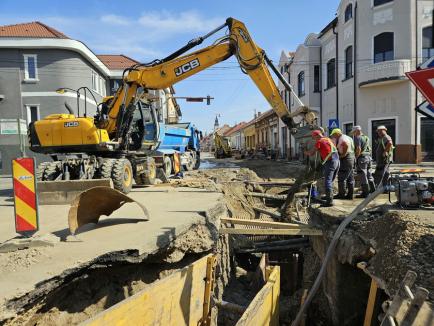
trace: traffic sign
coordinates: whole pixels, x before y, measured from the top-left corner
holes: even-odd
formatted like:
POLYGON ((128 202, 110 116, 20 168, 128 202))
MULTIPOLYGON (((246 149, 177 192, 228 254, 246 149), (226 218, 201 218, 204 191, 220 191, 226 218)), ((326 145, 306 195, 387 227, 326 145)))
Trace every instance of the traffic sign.
POLYGON ((339 120, 337 119, 329 119, 328 127, 329 131, 333 130, 334 129, 339 128, 339 120))
POLYGON ((35 162, 33 158, 17 158, 12 161, 12 170, 14 197, 15 219, 15 227, 17 233, 28 234, 34 233, 39 229, 38 216, 38 204, 36 194, 35 162))
POLYGON ((423 69, 410 72, 407 72, 406 75, 423 95, 427 100, 430 104, 434 106, 434 68, 426 68, 428 69, 423 69))
POLYGON ((429 103, 426 101, 425 101, 416 107, 416 111, 432 119, 434 119, 434 106, 429 103))

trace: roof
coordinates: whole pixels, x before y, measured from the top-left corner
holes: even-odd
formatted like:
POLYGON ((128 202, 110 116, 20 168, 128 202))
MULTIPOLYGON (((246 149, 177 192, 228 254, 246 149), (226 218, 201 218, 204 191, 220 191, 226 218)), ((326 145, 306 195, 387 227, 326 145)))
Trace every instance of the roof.
POLYGON ((225 136, 229 136, 242 129, 246 124, 245 122, 240 122, 242 123, 239 123, 234 126, 230 129, 225 132, 224 135, 225 136))
POLYGON ((69 39, 69 37, 53 28, 42 23, 38 21, 33 22, 25 23, 10 25, 6 25, 0 26, 0 37, 21 38, 48 38, 69 39))
POLYGON ((114 70, 122 70, 130 67, 135 64, 140 63, 139 62, 125 55, 121 54, 119 55, 97 55, 97 56, 109 69, 114 70))
POLYGON ((338 17, 335 18, 328 24, 321 31, 318 36, 318 38, 320 38, 328 31, 337 25, 338 21, 338 17))

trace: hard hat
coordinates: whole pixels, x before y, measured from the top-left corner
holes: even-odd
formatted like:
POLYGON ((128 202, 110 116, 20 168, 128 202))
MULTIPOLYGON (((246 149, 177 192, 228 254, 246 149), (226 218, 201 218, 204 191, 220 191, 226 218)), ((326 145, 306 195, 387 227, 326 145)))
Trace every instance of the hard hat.
POLYGON ((360 131, 362 130, 361 126, 357 125, 353 127, 350 133, 350 134, 354 134, 356 131, 360 131))
POLYGON ((382 125, 381 125, 377 127, 377 131, 382 130, 386 130, 387 132, 387 130, 386 126, 382 125))
POLYGON ((313 137, 318 136, 322 136, 322 132, 319 130, 315 130, 311 132, 311 136, 313 137))
POLYGON ((337 128, 336 128, 334 129, 333 129, 330 135, 331 136, 338 134, 342 134, 342 133, 341 129, 337 128))

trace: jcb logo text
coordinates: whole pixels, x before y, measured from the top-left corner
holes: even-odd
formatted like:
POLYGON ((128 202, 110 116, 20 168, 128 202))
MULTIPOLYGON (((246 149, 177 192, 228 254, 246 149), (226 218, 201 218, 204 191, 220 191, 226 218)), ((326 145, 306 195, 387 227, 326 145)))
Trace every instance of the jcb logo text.
POLYGON ((199 60, 197 59, 193 59, 193 60, 187 63, 182 65, 183 66, 176 67, 174 71, 176 76, 179 76, 191 70, 200 66, 199 60))

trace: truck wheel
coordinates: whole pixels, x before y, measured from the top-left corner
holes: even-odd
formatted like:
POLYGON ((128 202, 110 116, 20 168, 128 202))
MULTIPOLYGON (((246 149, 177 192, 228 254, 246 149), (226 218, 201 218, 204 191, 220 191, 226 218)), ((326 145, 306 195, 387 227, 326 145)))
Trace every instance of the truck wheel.
POLYGON ((183 165, 183 169, 186 171, 192 171, 195 165, 195 162, 193 160, 193 156, 191 155, 190 154, 188 160, 187 164, 185 164, 183 165))
POLYGON ((172 162, 169 156, 164 156, 163 162, 163 166, 164 172, 167 178, 168 177, 172 174, 172 162))
POLYGON ((42 181, 53 181, 57 179, 63 173, 60 166, 59 162, 55 161, 56 162, 48 162, 47 166, 46 166, 42 175, 42 181))
POLYGON ((197 153, 196 156, 196 158, 194 166, 194 170, 195 170, 199 169, 200 165, 200 153, 197 153))
POLYGON ((43 179, 43 175, 45 170, 51 162, 42 162, 37 166, 35 175, 36 179, 36 181, 42 181, 43 179))
POLYGON ((111 176, 115 189, 120 191, 126 194, 130 192, 132 188, 133 178, 133 173, 131 164, 128 159, 118 159, 114 162, 111 176))
POLYGON ((100 168, 100 170, 98 176, 101 179, 111 179, 113 166, 116 160, 114 159, 104 159, 104 160, 100 168))
POLYGON ((156 161, 152 158, 148 158, 147 163, 146 161, 147 165, 145 172, 141 175, 143 179, 145 185, 152 185, 156 183, 157 172, 157 168, 155 162, 156 161))

